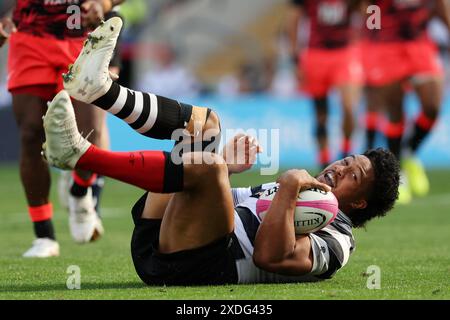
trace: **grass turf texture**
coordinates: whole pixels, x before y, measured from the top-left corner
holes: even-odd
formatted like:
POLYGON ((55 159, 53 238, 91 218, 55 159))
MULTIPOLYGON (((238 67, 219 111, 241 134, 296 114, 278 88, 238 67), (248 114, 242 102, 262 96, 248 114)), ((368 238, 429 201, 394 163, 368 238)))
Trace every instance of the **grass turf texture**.
MULTIPOLYGON (((28 249, 33 239, 32 228, 27 216, 24 197, 18 176, 18 168, 13 166, 0 167, 0 299, 227 299, 422 299, 450 299, 450 172, 442 171, 431 172, 432 192, 428 197, 414 200, 411 205, 398 207, 385 218, 369 223, 367 230, 355 230, 357 249, 346 266, 333 279, 319 283, 269 285, 237 285, 213 287, 148 287, 142 284, 134 271, 129 250, 132 227, 130 209, 142 192, 132 187, 108 180, 103 199, 103 212, 106 234, 99 242, 86 245, 77 245, 71 240, 68 229, 66 212, 59 207, 54 187, 52 197, 56 210, 55 217, 56 232, 61 248, 61 257, 49 259, 22 259, 21 254, 28 249), (367 268, 372 265, 381 267, 381 290, 367 290, 367 268), (66 283, 68 276, 67 267, 77 265, 81 270, 81 290, 67 290, 66 283)), ((253 172, 233 178, 234 185, 245 186, 270 181, 270 177, 260 177, 253 172)), ((55 186, 57 175, 53 172, 53 182, 55 186)))

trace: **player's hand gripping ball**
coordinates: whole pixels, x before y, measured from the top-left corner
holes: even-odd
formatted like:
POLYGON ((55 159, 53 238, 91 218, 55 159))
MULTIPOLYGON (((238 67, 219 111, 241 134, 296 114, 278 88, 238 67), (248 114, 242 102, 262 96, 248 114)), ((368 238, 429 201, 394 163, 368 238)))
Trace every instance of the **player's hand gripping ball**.
MULTIPOLYGON (((294 218, 295 234, 308 234, 318 231, 333 222, 338 213, 338 202, 333 193, 324 191, 319 189, 311 189, 299 192, 297 200, 294 218)), ((260 197, 257 202, 257 214, 261 220, 263 219, 269 209, 273 199, 280 187, 276 186, 265 191, 260 197)))

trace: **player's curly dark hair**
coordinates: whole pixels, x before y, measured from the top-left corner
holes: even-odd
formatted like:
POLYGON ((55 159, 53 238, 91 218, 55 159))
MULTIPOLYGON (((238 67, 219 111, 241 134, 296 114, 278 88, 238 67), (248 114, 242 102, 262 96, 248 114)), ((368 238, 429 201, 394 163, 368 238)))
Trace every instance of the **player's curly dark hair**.
POLYGON ((351 218, 354 227, 364 227, 367 222, 375 217, 381 217, 386 215, 394 206, 399 194, 398 190, 400 182, 400 167, 398 159, 389 151, 382 148, 366 151, 364 154, 371 162, 374 170, 374 181, 369 198, 367 200, 367 206, 365 209, 359 210, 351 218))

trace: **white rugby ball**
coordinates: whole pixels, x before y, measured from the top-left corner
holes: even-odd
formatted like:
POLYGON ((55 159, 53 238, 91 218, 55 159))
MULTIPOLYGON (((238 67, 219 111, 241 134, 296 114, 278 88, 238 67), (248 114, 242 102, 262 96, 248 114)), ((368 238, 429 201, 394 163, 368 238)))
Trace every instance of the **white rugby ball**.
MULTIPOLYGON (((318 231, 333 222, 339 211, 338 202, 333 193, 324 191, 317 189, 311 189, 299 193, 293 222, 294 224, 296 234, 308 234, 318 231)), ((264 191, 260 196, 256 204, 256 212, 260 219, 263 220, 279 188, 278 185, 274 187, 264 191)))

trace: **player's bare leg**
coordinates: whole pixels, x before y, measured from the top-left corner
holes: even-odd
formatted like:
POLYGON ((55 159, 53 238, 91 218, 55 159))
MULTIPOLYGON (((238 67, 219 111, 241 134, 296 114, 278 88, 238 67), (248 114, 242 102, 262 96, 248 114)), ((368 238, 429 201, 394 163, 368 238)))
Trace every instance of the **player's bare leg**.
POLYGON ((387 108, 388 122, 385 128, 385 134, 387 137, 390 151, 400 160, 401 154, 401 144, 404 133, 405 119, 403 107, 404 91, 401 83, 397 82, 380 88, 377 92, 379 94, 383 97, 387 108))
MULTIPOLYGON (((44 147, 44 152, 49 163, 63 169, 74 168, 94 171, 157 193, 169 193, 180 192, 184 196, 174 195, 169 204, 164 217, 168 222, 172 219, 169 212, 178 212, 179 204, 191 199, 190 208, 200 209, 208 202, 207 208, 214 211, 220 210, 222 199, 229 204, 225 205, 226 211, 233 208, 233 203, 229 190, 228 173, 225 161, 221 157, 211 153, 188 153, 183 155, 181 163, 177 165, 171 155, 160 152, 147 152, 115 153, 101 150, 95 147, 80 135, 75 118, 75 114, 66 91, 58 94, 50 105, 44 121, 44 126, 47 138, 44 147), (212 207, 207 199, 199 200, 208 195, 213 199, 217 200, 212 207), (217 191, 226 187, 228 192, 217 191), (206 160, 202 159, 206 154, 210 158, 206 160), (194 195, 194 191, 201 196, 194 195), (201 188, 198 184, 205 185, 201 188), (202 164, 190 164, 199 162, 202 164), (226 183, 222 182, 225 177, 226 183)), ((212 112, 202 128, 203 132, 211 131, 214 136, 220 132, 219 118, 212 112)), ((229 231, 228 224, 219 219, 220 223, 211 227, 212 233, 206 232, 204 239, 211 240, 212 234, 216 235, 218 230, 224 230, 229 231)), ((177 247, 173 244, 168 243, 168 249, 177 247)), ((168 223, 169 229, 174 227, 172 223, 168 223)), ((185 131, 191 130, 189 123, 185 131)), ((165 202, 161 200, 161 206, 165 206, 165 202)), ((196 226, 192 226, 192 230, 195 230, 196 226)))
POLYGON ((44 138, 44 131, 42 127, 42 117, 45 113, 46 108, 46 104, 41 98, 28 95, 13 95, 13 108, 20 133, 21 148, 20 159, 20 170, 22 182, 25 189, 27 200, 30 206, 40 206, 48 203, 49 199, 50 177, 47 164, 43 162, 39 154, 44 138))
MULTIPOLYGON (((400 82, 398 82, 385 86, 378 89, 377 93, 381 95, 384 101, 384 105, 387 107, 388 121, 384 129, 384 132, 388 140, 388 145, 391 152, 400 160, 402 149, 402 141, 405 129, 405 117, 403 108, 404 90, 400 82)), ((407 174, 402 171, 401 184, 399 188, 399 195, 398 204, 407 204, 411 202, 412 196, 407 174)))
POLYGON ((46 257, 59 255, 59 246, 55 240, 54 228, 52 221, 53 211, 51 202, 49 201, 50 177, 48 166, 42 159, 40 155, 40 151, 44 138, 44 131, 42 127, 42 118, 47 107, 46 101, 38 97, 25 94, 13 94, 13 108, 20 134, 21 151, 20 154, 20 174, 26 197, 29 208, 30 217, 33 222, 35 234, 37 239, 32 248, 23 255, 26 257, 46 257))
MULTIPOLYGON (((46 131, 46 142, 44 146, 44 153, 49 163, 62 169, 78 168, 97 172, 156 193, 173 193, 180 192, 171 198, 163 222, 163 229, 176 230, 182 225, 171 223, 173 217, 172 212, 178 213, 187 200, 191 202, 187 210, 200 210, 202 215, 203 227, 207 229, 203 238, 197 240, 181 239, 176 237, 170 242, 163 240, 164 251, 179 250, 182 241, 185 247, 202 245, 204 241, 209 242, 232 231, 233 222, 233 202, 229 191, 228 172, 225 161, 221 157, 211 153, 188 153, 184 155, 180 164, 176 164, 170 154, 158 151, 150 152, 114 153, 98 149, 81 136, 77 127, 74 112, 67 93, 63 91, 57 95, 51 104, 44 120, 44 127, 46 131), (211 211, 220 216, 213 222, 208 222, 207 215, 211 211), (199 160, 202 164, 190 164, 199 160), (206 201, 204 197, 210 197, 206 201)), ((216 117, 214 116, 206 123, 205 128, 220 130, 216 117)), ((186 227, 185 234, 190 235, 202 225, 195 223, 189 223, 186 227)), ((200 214, 192 211, 192 216, 200 214)), ((162 200, 161 206, 166 206, 162 200)), ((186 219, 181 216, 180 221, 186 219)))
POLYGON ((231 194, 227 166, 224 160, 219 155, 202 153, 193 153, 182 156, 187 163, 193 160, 200 162, 205 155, 214 158, 215 164, 184 164, 184 187, 183 191, 174 195, 169 202, 162 221, 160 236, 159 249, 161 253, 170 253, 202 247, 211 243, 231 233, 234 228, 234 208, 231 194))
POLYGON ((169 203, 172 198, 174 194, 168 194, 148 193, 147 197, 144 210, 142 216, 143 219, 149 219, 162 220, 164 216, 169 203))
POLYGON ((352 153, 352 149, 351 140, 355 125, 354 110, 359 100, 360 96, 360 86, 351 84, 347 84, 339 87, 338 89, 340 93, 341 101, 342 112, 343 116, 342 129, 343 137, 341 147, 341 158, 344 158, 348 156, 352 153))
POLYGON ((408 176, 412 192, 418 196, 424 196, 428 194, 430 186, 425 170, 421 162, 415 155, 426 139, 432 131, 435 125, 439 115, 442 103, 443 87, 443 78, 434 76, 429 76, 425 78, 419 77, 413 80, 415 90, 420 100, 422 109, 415 121, 414 128, 412 134, 408 139, 405 151, 405 156, 402 162, 402 166, 408 176))
POLYGON ((317 98, 314 99, 315 114, 316 120, 316 129, 315 134, 318 147, 319 151, 319 155, 318 159, 320 167, 325 168, 331 162, 331 158, 328 143, 328 132, 327 128, 328 116, 328 103, 326 95, 325 97, 317 98))
MULTIPOLYGON (((147 197, 144 211, 141 218, 148 219, 154 219, 158 220, 163 219, 167 208, 172 199, 175 194, 170 194, 152 193, 150 192, 147 197)), ((202 129, 202 137, 207 131, 212 132, 213 135, 218 135, 220 132, 220 119, 215 113, 211 113, 202 129)), ((193 160, 191 155, 190 160, 193 160)))
POLYGON ((378 92, 376 88, 369 85, 366 89, 366 97, 367 101, 366 112, 364 121, 366 132, 366 137, 367 149, 373 149, 375 146, 375 141, 376 135, 380 127, 381 121, 381 114, 385 111, 384 101, 382 97, 378 92))

